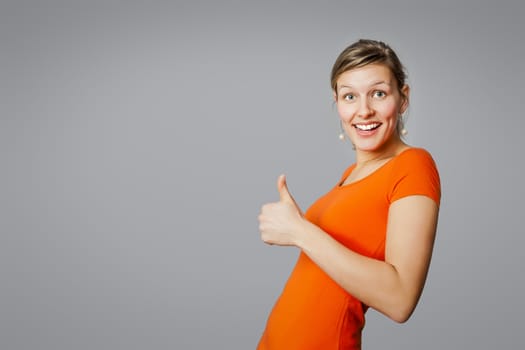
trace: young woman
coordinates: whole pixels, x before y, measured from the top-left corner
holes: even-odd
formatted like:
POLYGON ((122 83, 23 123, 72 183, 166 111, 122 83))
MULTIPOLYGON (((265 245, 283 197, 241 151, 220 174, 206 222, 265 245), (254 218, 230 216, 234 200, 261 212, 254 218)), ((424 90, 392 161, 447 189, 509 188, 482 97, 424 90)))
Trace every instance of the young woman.
POLYGON ((345 49, 336 60, 331 73, 331 87, 344 132, 353 144, 356 154, 356 162, 348 167, 334 187, 325 195, 320 198, 303 214, 288 190, 284 175, 279 176, 277 183, 280 200, 263 206, 259 218, 259 227, 262 240, 269 244, 297 246, 301 251, 297 263, 271 313, 258 346, 258 350, 360 349, 364 315, 369 306, 397 322, 405 322, 412 314, 422 292, 431 258, 438 217, 440 198, 440 183, 438 171, 432 157, 426 150, 407 145, 402 138, 404 131, 402 116, 409 104, 409 88, 405 81, 405 72, 395 52, 385 43, 372 40, 360 40, 345 49))

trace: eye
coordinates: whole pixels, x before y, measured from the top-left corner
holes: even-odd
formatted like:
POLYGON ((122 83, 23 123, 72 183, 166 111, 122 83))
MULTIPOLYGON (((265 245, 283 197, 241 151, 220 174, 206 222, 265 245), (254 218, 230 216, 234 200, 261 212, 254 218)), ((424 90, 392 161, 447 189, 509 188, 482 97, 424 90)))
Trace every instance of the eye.
POLYGON ((347 101, 352 101, 356 98, 355 97, 353 94, 349 93, 344 95, 343 94, 343 99, 347 101))
POLYGON ((373 93, 373 96, 378 98, 382 98, 386 96, 386 93, 384 91, 378 90, 373 93))

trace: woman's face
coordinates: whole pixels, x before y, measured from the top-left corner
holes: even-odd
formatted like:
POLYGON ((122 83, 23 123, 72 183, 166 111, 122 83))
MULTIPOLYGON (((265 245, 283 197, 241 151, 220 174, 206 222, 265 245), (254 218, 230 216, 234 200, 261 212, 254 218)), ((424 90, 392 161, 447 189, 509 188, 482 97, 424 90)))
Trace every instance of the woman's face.
MULTIPOLYGON (((398 115, 404 112, 407 106, 407 99, 402 96, 397 86, 396 80, 388 67, 380 64, 371 64, 344 72, 337 78, 337 89, 335 96, 338 112, 341 119, 346 133, 354 145, 357 151, 365 151, 369 152, 380 151, 383 146, 395 138, 399 139, 397 132, 397 121, 398 115)), ((401 91, 408 97, 408 86, 404 86, 401 91)))

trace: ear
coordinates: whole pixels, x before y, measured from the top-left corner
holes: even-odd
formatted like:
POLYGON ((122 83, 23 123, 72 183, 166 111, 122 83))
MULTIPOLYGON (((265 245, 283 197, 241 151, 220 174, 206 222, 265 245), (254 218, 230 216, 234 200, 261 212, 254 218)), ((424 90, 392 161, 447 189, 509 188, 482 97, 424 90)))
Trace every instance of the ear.
POLYGON ((403 93, 402 98, 403 100, 401 105, 400 112, 402 114, 406 111, 409 105, 409 103, 410 87, 406 84, 402 87, 401 92, 403 93))
POLYGON ((333 102, 336 103, 337 103, 337 93, 334 89, 333 91, 333 102))

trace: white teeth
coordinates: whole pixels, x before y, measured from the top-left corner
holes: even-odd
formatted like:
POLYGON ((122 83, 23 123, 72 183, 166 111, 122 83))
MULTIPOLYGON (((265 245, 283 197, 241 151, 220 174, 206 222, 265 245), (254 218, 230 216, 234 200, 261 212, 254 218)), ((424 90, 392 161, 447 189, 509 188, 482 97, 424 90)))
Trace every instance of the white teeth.
POLYGON ((381 124, 377 123, 372 123, 374 124, 359 125, 357 124, 354 126, 360 130, 366 131, 371 130, 379 126, 381 124))

